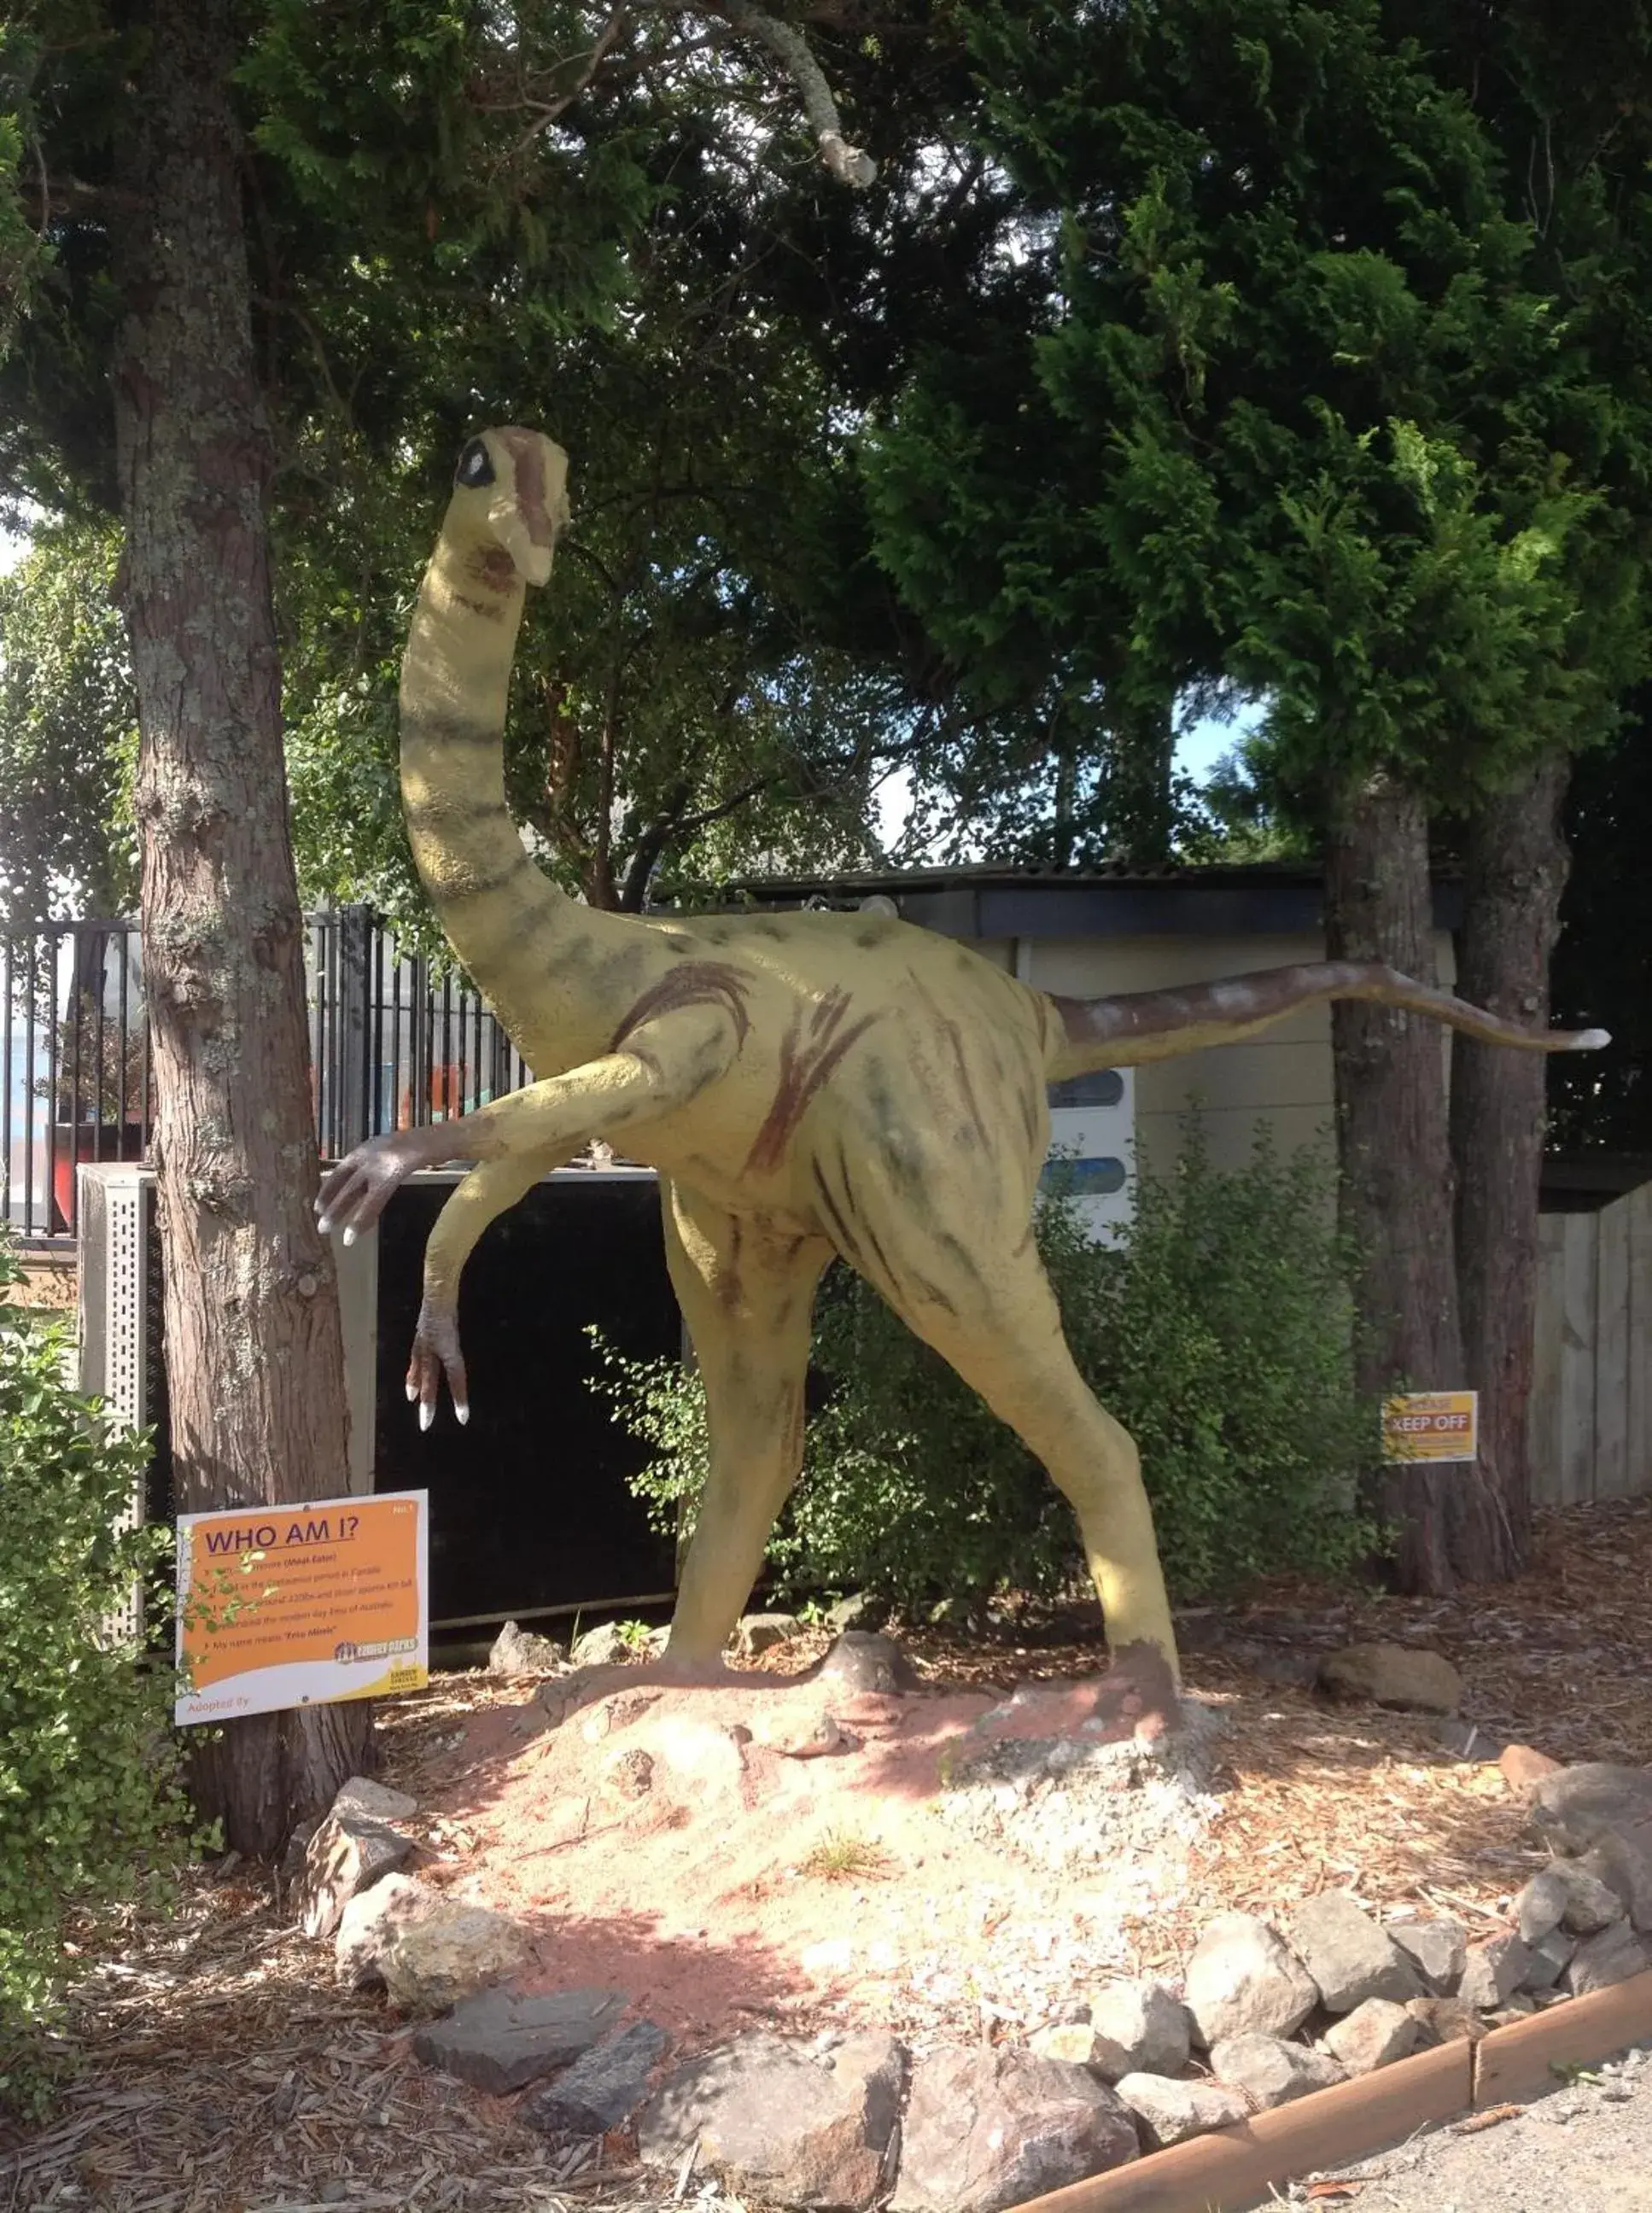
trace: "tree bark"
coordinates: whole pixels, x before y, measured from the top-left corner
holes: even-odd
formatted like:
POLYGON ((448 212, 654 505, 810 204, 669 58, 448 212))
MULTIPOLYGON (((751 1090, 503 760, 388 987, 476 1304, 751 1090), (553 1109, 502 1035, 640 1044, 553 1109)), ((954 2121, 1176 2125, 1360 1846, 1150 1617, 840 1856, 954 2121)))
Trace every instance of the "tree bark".
MULTIPOLYGON (((298 904, 290 844, 266 519, 271 448, 253 371, 247 267, 229 74, 237 55, 229 0, 151 0, 138 11, 150 38, 121 133, 112 252, 124 312, 113 362, 117 450, 126 542, 126 613, 139 707, 138 810, 146 992, 153 1030, 168 1392, 180 1507, 192 1510, 328 1497, 347 1489, 347 1417, 335 1275, 311 1210, 317 1181, 298 904)), ((348 1704, 234 1721, 196 1753, 197 1798, 237 1850, 266 1857, 371 1754, 371 1710, 348 1704)))
MULTIPOLYGON (((1356 1250, 1357 1381, 1362 1392, 1463 1387, 1463 1358, 1454 1258, 1453 1185, 1441 1033, 1436 1024, 1397 1009, 1339 1003, 1332 1014, 1343 1222, 1356 1250)), ((1331 958, 1383 961, 1427 984, 1436 982, 1426 812, 1417 796, 1380 778, 1346 795, 1326 846, 1326 931, 1331 958)), ((1406 1593, 1442 1593, 1453 1588, 1447 1492, 1458 1476, 1454 1467, 1393 1465, 1375 1478, 1371 1504, 1395 1536, 1394 1581, 1406 1593)))
MULTIPOLYGON (((1480 1457, 1472 1478, 1450 1494, 1449 1541, 1453 1568, 1462 1581, 1506 1580, 1524 1564, 1530 1543, 1531 1485, 1527 1413, 1532 1385, 1538 1258, 1538 1195, 1545 1124, 1545 1062, 1539 1057, 1497 1049, 1460 1037, 1454 1039, 1450 1131, 1457 1188, 1457 1266, 1467 1383, 1480 1393, 1480 1457)), ((1550 1018, 1549 971, 1570 859, 1559 823, 1570 762, 1556 757, 1512 791, 1485 801, 1470 821, 1458 987, 1466 997, 1527 1025, 1543 1027, 1550 1018)))

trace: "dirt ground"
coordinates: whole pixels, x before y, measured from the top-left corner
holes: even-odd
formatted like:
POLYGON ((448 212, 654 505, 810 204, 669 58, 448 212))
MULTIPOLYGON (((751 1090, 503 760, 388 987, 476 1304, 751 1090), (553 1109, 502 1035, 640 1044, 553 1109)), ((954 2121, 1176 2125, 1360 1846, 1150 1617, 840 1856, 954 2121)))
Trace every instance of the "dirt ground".
MULTIPOLYGON (((1372 1907, 1433 1904, 1489 1932, 1535 1862, 1515 1799, 1484 1754, 1513 1738, 1562 1758, 1652 1762, 1646 1591, 1652 1587, 1652 1500, 1548 1516, 1533 1568, 1520 1583, 1449 1601, 1404 1600, 1286 1585, 1180 1618, 1188 1686, 1223 1722, 1210 1818, 1136 1860, 1121 1854, 1089 1870, 1009 1850, 942 1810, 972 1723, 1015 1684, 1094 1674, 1101 1661, 1099 1631, 1004 1624, 994 1640, 905 1636, 928 1695, 854 1703, 777 1684, 716 1694, 622 1691, 552 1728, 529 1685, 454 1675, 381 1714, 385 1777, 418 1799, 419 1875, 522 1917, 539 1932, 541 1984, 613 1984, 688 2048, 759 2022, 804 2030, 864 2020, 891 2025, 912 2042, 1019 2039, 1103 1972, 1173 1970, 1210 1913, 1236 1905, 1270 1913, 1326 1887, 1346 1890, 1372 1907), (1319 1655, 1371 1636, 1442 1650, 1466 1677, 1465 1714, 1486 1734, 1460 1759, 1432 1718, 1330 1705, 1308 1686, 1319 1655), (854 1756, 798 1757, 826 1707, 857 1742, 854 1756)), ((333 2204, 433 2213, 720 2202, 712 2185, 650 2177, 625 2164, 622 2144, 553 2155, 497 2101, 424 2073, 384 2002, 336 1990, 328 1954, 277 1920, 265 1881, 234 1868, 199 1874, 174 1924, 132 1931, 119 1956, 90 1961, 76 2009, 85 2065, 46 2130, 0 2143, 0 2209, 97 2206, 118 2213, 281 2213, 333 2204)), ((825 1639, 765 1655, 770 1668, 796 1670, 825 1639)))
POLYGON ((1310 2203, 1359 2207, 1359 2213, 1652 2213, 1652 2066, 1638 2047, 1526 2105, 1499 2108, 1422 2137, 1325 2178, 1310 2203))

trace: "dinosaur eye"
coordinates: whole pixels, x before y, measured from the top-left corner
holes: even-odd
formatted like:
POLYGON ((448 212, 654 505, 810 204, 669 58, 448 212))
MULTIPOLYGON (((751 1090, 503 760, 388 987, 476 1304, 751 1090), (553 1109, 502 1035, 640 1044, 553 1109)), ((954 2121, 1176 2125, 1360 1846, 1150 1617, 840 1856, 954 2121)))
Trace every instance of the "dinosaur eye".
POLYGON ((495 482, 495 471, 485 443, 480 438, 472 440, 462 451, 455 474, 456 484, 472 488, 486 486, 495 482))

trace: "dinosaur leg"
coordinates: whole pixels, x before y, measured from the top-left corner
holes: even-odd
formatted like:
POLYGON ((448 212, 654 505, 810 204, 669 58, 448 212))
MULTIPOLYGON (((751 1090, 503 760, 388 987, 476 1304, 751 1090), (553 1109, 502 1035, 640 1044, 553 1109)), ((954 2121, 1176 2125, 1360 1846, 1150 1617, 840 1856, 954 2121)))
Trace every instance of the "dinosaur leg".
POLYGON ((680 1682, 714 1680, 723 1673, 722 1651, 755 1581, 773 1522, 802 1466, 804 1393, 814 1291, 832 1250, 823 1239, 783 1232, 758 1218, 733 1216, 680 1185, 666 1184, 662 1191, 668 1262, 706 1387, 710 1452, 708 1480, 683 1572, 668 1649, 655 1673, 680 1682))
POLYGON ((1075 1508, 1090 1572, 1100 1600, 1113 1661, 1098 1715, 1119 1735, 1158 1734, 1176 1722, 1177 1658, 1166 1592, 1137 1448, 1126 1430, 1098 1404, 1073 1363, 1044 1271, 1030 1247, 1016 1256, 963 1257, 963 1247, 949 1240, 924 1255, 923 1267, 903 1282, 898 1259, 886 1292, 911 1327, 936 1349, 1039 1459, 1075 1508))

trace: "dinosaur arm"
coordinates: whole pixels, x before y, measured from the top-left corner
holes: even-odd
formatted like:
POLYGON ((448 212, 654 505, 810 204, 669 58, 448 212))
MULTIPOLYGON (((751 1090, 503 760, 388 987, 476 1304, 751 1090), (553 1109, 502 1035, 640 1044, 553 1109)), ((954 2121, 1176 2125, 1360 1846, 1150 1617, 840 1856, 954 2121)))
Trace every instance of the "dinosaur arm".
MULTIPOLYGON (((323 1231, 342 1228, 347 1244, 377 1219, 393 1191, 413 1172, 461 1157, 485 1165, 509 1162, 521 1178, 511 1199, 497 1197, 491 1212, 478 1220, 466 1251, 488 1220, 594 1136, 619 1134, 686 1104, 725 1070, 737 1049, 737 1039, 727 1015, 697 1007, 637 1029, 619 1050, 495 1100, 473 1113, 441 1124, 376 1137, 358 1146, 325 1179, 317 1204, 323 1231)), ((481 1188, 496 1197, 511 1186, 509 1176, 487 1178, 481 1188)))
POLYGON ((521 1199, 541 1175, 559 1163, 557 1158, 521 1151, 473 1167, 450 1194, 427 1241, 424 1266, 423 1295, 405 1381, 408 1399, 418 1404, 420 1428, 429 1430, 434 1419, 441 1376, 446 1373, 459 1422, 466 1423, 469 1414, 467 1384, 458 1328, 458 1289, 464 1265, 486 1226, 521 1199))
POLYGON ((1521 1027, 1436 987, 1422 985, 1380 963, 1329 961, 1285 966, 1185 989, 1141 992, 1091 1000, 1052 998, 1061 1025, 1047 1068, 1052 1081, 1108 1066, 1133 1065, 1239 1041, 1267 1028, 1303 1007, 1338 1000, 1373 1001, 1432 1017, 1485 1043, 1539 1052, 1596 1050, 1608 1040, 1605 1031, 1539 1031, 1521 1027))

